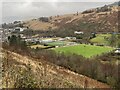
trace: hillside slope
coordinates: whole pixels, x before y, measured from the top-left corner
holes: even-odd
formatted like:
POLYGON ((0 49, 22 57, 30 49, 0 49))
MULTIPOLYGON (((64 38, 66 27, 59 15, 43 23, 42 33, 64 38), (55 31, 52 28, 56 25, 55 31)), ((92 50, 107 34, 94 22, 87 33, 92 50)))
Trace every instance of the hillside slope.
POLYGON ((82 75, 75 73, 71 71, 55 65, 50 63, 43 60, 35 60, 26 56, 23 56, 19 54, 5 50, 2 50, 3 66, 3 79, 2 77, 3 86, 4 88, 8 87, 9 88, 28 87, 32 87, 43 88, 41 87, 48 88, 83 88, 85 87, 90 88, 110 88, 109 86, 105 84, 92 79, 82 75))
MULTIPOLYGON (((118 31, 118 6, 110 5, 112 6, 106 6, 105 4, 105 6, 98 8, 87 10, 81 13, 70 14, 62 15, 52 16, 47 18, 48 19, 47 23, 45 20, 45 22, 40 19, 36 19, 30 20, 25 22, 24 26, 28 26, 30 29, 37 30, 46 30, 55 29, 59 30, 64 29, 68 30, 71 29, 79 31, 90 32, 109 32, 118 31)), ((46 19, 46 17, 44 18, 46 19)))

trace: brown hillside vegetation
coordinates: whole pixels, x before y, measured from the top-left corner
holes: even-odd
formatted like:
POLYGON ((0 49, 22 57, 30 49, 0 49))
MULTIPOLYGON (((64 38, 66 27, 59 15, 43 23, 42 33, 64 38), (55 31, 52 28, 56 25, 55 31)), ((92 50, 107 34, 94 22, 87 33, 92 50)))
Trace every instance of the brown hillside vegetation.
POLYGON ((57 27, 53 24, 48 22, 44 22, 37 20, 29 20, 31 21, 27 21, 25 25, 26 27, 27 25, 30 29, 37 30, 48 30, 49 28, 54 29, 57 27))
POLYGON ((4 50, 2 50, 3 66, 3 79, 2 77, 3 86, 4 88, 8 87, 9 88, 28 87, 47 88, 82 88, 109 88, 109 89, 111 88, 107 85, 103 83, 97 81, 85 76, 75 73, 71 71, 55 65, 50 63, 43 60, 35 60, 26 56, 23 56, 19 54, 10 51, 4 50))
POLYGON ((110 10, 106 10, 106 6, 105 6, 98 9, 97 8, 95 9, 87 10, 81 13, 69 14, 64 15, 60 15, 48 17, 48 22, 44 22, 38 19, 36 19, 25 22, 25 25, 23 26, 27 26, 31 29, 36 30, 43 30, 56 29, 60 30, 58 29, 67 29, 65 30, 72 29, 80 31, 79 30, 90 32, 90 31, 94 32, 92 31, 99 32, 109 32, 116 31, 118 26, 118 6, 114 6, 110 7, 110 10))

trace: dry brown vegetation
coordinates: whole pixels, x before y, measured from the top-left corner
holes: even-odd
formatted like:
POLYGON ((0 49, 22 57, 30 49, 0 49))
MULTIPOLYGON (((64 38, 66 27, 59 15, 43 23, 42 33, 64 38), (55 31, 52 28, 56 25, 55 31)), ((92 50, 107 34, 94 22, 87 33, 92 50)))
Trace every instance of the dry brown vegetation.
POLYGON ((69 29, 80 30, 90 32, 88 31, 103 32, 111 32, 117 30, 118 24, 118 7, 116 6, 113 7, 112 6, 110 11, 103 11, 105 12, 100 11, 96 11, 96 9, 93 9, 93 12, 87 13, 78 13, 72 14, 60 15, 48 17, 49 21, 47 22, 40 21, 39 19, 36 19, 25 22, 25 26, 27 26, 31 29, 36 30, 44 30, 57 29, 59 30, 64 29, 68 30, 69 29))
POLYGON ((49 28, 54 29, 57 27, 53 24, 48 22, 44 22, 37 20, 29 20, 31 21, 27 21, 25 25, 26 27, 27 25, 30 29, 35 30, 48 30, 49 28))
POLYGON ((29 57, 25 56, 9 51, 6 50, 2 50, 3 66, 3 86, 5 88, 16 88, 20 87, 29 88, 49 88, 85 88, 83 87, 92 88, 110 88, 109 86, 105 84, 92 79, 87 77, 73 72, 67 69, 65 69, 59 66, 57 66, 53 64, 40 59, 39 61, 29 57))

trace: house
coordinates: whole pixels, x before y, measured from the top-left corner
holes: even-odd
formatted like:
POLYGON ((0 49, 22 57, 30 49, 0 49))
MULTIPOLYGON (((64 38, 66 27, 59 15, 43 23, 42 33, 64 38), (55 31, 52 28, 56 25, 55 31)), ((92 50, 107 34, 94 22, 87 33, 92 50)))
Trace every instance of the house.
POLYGON ((49 43, 55 41, 51 39, 43 39, 42 38, 41 43, 49 43))
POLYGON ((70 40, 76 40, 76 37, 65 37, 65 39, 70 40))
POLYGON ((74 34, 84 34, 84 32, 80 31, 75 31, 74 34))
POLYGON ((66 39, 64 38, 59 38, 58 41, 64 41, 66 39))
POLYGON ((0 30, 3 30, 3 28, 0 28, 0 30))
POLYGON ((36 41, 32 38, 26 38, 28 39, 24 39, 28 44, 31 43, 29 44, 33 43, 31 44, 36 44, 36 41))
POLYGON ((24 30, 24 28, 18 27, 17 26, 14 30, 14 31, 19 32, 25 31, 24 30))
POLYGON ((21 38, 23 39, 27 39, 27 37, 22 34, 20 34, 21 38))

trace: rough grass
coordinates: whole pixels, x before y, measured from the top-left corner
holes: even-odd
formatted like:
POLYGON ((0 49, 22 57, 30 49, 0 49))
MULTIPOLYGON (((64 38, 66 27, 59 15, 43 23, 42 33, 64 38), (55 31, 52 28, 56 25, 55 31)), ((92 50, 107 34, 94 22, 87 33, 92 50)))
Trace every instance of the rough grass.
POLYGON ((63 53, 67 55, 74 54, 81 55, 85 57, 89 58, 93 56, 100 55, 103 53, 105 53, 109 52, 113 50, 113 48, 109 47, 105 47, 95 46, 82 44, 80 45, 73 46, 63 47, 55 48, 54 50, 58 53, 63 53))
POLYGON ((65 74, 68 73, 66 69, 66 73, 65 72, 65 68, 63 73, 63 69, 59 69, 59 66, 53 66, 53 64, 48 63, 43 60, 37 61, 33 59, 29 58, 31 57, 28 58, 25 56, 20 55, 16 53, 11 52, 7 52, 8 56, 6 56, 6 52, 3 53, 4 57, 2 57, 3 63, 3 70, 2 87, 5 88, 73 88, 82 88, 80 83, 75 83, 74 76, 69 74, 65 74), (74 80, 69 79, 68 75, 72 77, 73 79, 74 80), (9 65, 6 64, 9 63, 9 65), (7 80, 7 84, 6 82, 7 80), (14 58, 16 59, 13 59, 14 58))
POLYGON ((99 82, 98 81, 82 75, 80 73, 80 75, 68 70, 50 63, 49 63, 44 60, 38 59, 40 60, 38 60, 25 56, 9 51, 5 51, 7 50, 3 51, 2 50, 3 60, 4 58, 3 67, 3 74, 4 74, 2 79, 3 88, 83 88, 85 86, 84 83, 86 79, 89 82, 87 83, 89 86, 86 85, 86 88, 98 88, 96 87, 105 88, 111 88, 108 85, 103 83, 99 82), (6 64, 10 63, 9 64, 9 65, 6 64), (9 75, 8 73, 9 71, 9 75), (6 82, 7 80, 7 84, 6 82))
POLYGON ((109 42, 108 41, 110 40, 108 40, 111 36, 111 34, 96 34, 98 35, 94 38, 90 40, 91 42, 101 44, 106 44, 106 46, 109 42))

